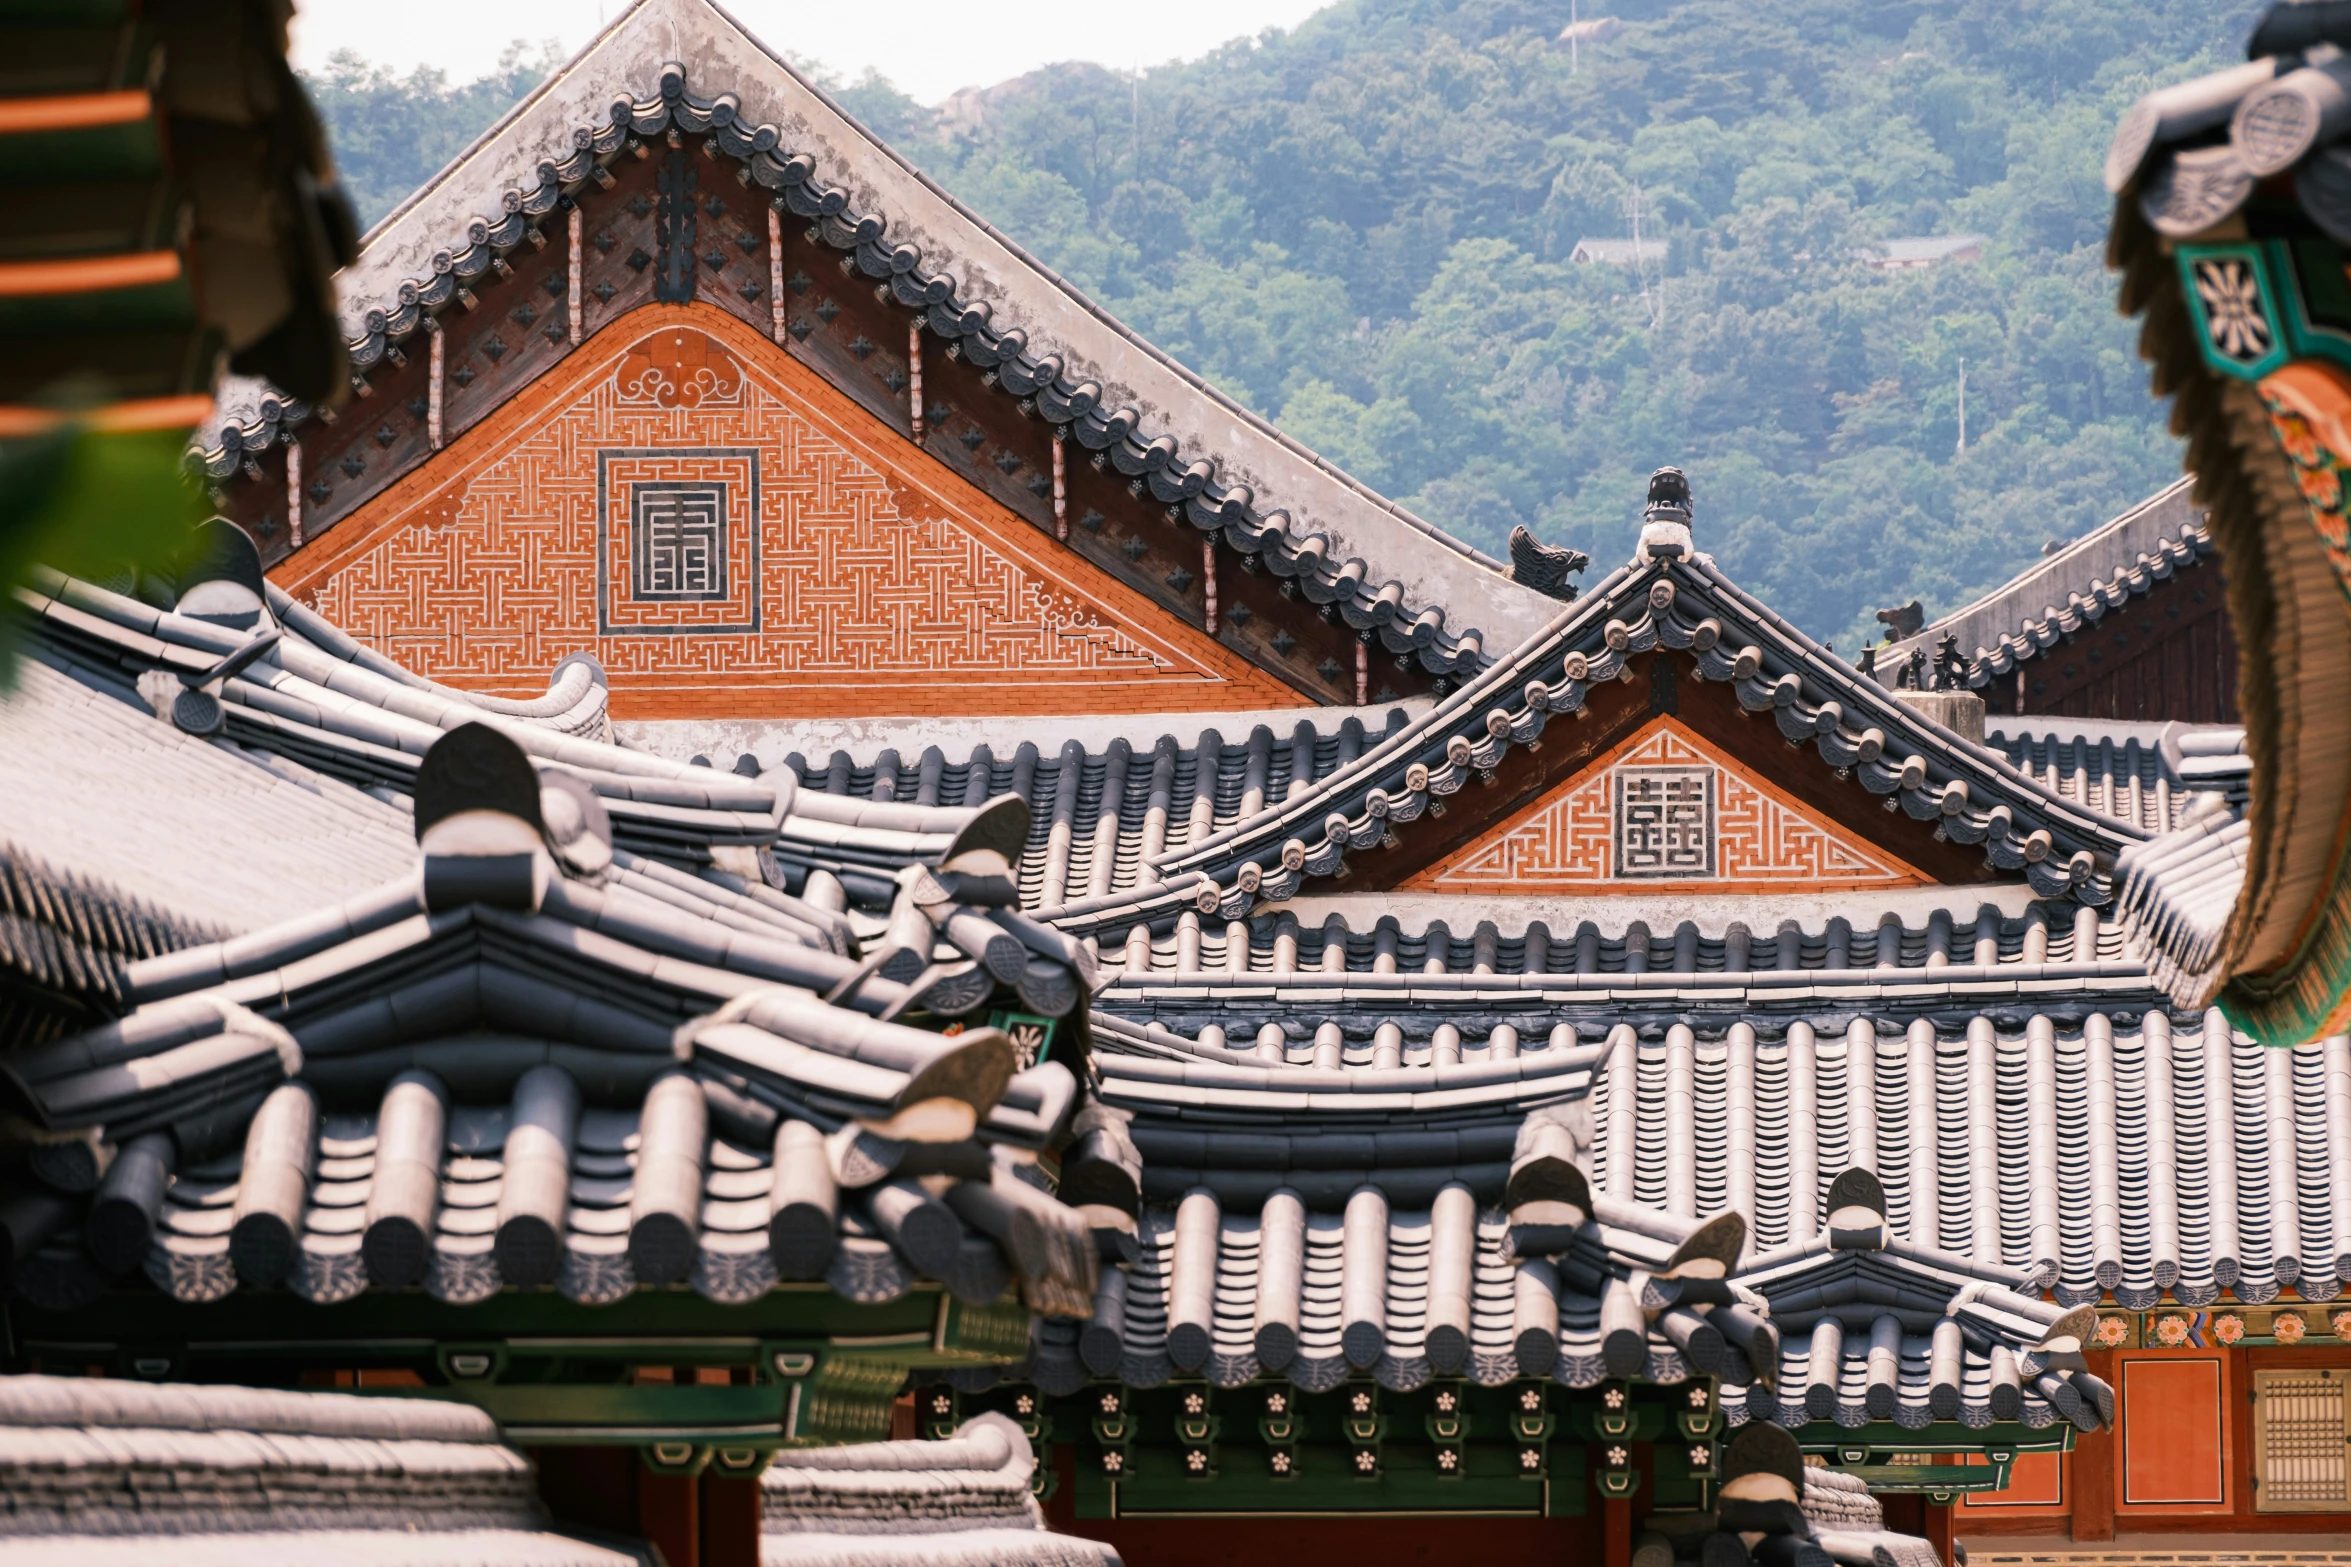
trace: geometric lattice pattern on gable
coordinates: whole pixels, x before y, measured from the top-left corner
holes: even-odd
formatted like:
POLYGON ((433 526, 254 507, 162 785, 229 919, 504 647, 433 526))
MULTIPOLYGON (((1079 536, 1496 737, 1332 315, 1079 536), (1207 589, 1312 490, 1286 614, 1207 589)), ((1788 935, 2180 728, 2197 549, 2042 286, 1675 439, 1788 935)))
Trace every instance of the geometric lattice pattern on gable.
POLYGON ((406 479, 277 570, 280 583, 365 642, 435 680, 500 695, 535 695, 563 656, 592 651, 609 674, 619 718, 1129 712, 1291 706, 1298 694, 965 483, 751 329, 710 306, 648 307, 614 324, 406 479))
POLYGON ((1929 879, 1893 856, 1813 814, 1740 768, 1672 717, 1658 717, 1617 749, 1492 831, 1408 880, 1404 890, 1495 893, 1811 890, 1918 885, 1929 879))

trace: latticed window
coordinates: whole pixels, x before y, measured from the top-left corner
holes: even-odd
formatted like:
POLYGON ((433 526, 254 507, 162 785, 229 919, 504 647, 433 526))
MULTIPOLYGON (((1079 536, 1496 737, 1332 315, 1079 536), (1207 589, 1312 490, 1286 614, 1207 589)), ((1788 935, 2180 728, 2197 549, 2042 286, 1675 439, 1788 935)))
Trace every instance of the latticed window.
POLYGON ((2255 1371, 2256 1446, 2256 1509, 2264 1512, 2339 1511, 2351 1505, 2351 1407, 2346 1404, 2345 1390, 2351 1374, 2330 1368, 2255 1371))

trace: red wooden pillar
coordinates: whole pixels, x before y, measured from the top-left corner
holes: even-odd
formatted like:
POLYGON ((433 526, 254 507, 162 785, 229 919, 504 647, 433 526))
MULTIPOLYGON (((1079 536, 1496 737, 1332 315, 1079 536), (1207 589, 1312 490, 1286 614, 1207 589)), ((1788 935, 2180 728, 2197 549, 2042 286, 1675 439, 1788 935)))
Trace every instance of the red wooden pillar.
POLYGON ((705 1473, 699 1480, 700 1546, 699 1567, 759 1567, 761 1529, 758 1479, 705 1473))
POLYGON ((1601 1567, 1630 1567, 1634 1540, 1633 1504, 1630 1498, 1603 1498, 1599 1500, 1602 1528, 1601 1567))
POLYGON ((534 1448, 539 1493, 555 1521, 619 1535, 641 1537, 659 1546, 668 1567, 758 1567, 761 1530, 758 1480, 707 1473, 698 1477, 663 1476, 649 1472, 634 1449, 620 1447, 534 1448))
POLYGON ((638 1510, 637 1533, 659 1548, 668 1567, 703 1567, 698 1478, 689 1476, 659 1475, 646 1471, 637 1477, 638 1510))
POLYGON ((1953 1561, 1952 1553, 1954 1506, 1926 1500, 1923 1507, 1923 1536, 1935 1550, 1938 1560, 1950 1567, 1953 1561))
POLYGON ((1599 1473, 1596 1468, 1591 1475, 1591 1504, 1597 1508, 1601 1550, 1599 1567, 1630 1567, 1636 1532, 1634 1508, 1637 1499, 1647 1506, 1647 1497, 1653 1486, 1653 1444, 1646 1442, 1630 1443, 1635 1485, 1633 1495, 1620 1498, 1608 1497, 1598 1489, 1599 1473))
MULTIPOLYGON (((2071 1538, 2077 1541, 2112 1541, 2115 1537, 2116 1466, 2116 1432, 2111 1428, 2092 1433, 2077 1433, 2074 1447, 2067 1460, 2071 1538)), ((2113 1350, 2085 1351, 2089 1371, 2113 1387, 2118 1383, 2113 1350)))
POLYGON ((634 1450, 620 1447, 538 1447, 527 1451, 536 1466, 538 1492, 554 1521, 624 1535, 638 1532, 637 1483, 643 1468, 634 1450))

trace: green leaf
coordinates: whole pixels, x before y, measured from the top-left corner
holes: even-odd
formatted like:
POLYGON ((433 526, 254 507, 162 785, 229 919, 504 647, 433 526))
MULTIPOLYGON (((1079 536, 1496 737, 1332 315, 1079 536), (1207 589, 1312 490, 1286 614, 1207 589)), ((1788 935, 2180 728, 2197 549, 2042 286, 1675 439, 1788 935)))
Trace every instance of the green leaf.
MULTIPOLYGON (((187 433, 176 430, 103 433, 71 420, 39 435, 0 443, 0 583, 13 590, 36 564, 83 576, 110 574, 130 565, 154 569, 170 565, 194 526, 210 515, 201 481, 182 465, 187 433)), ((0 692, 13 688, 17 639, 22 633, 22 617, 12 609, 0 614, 0 692)))

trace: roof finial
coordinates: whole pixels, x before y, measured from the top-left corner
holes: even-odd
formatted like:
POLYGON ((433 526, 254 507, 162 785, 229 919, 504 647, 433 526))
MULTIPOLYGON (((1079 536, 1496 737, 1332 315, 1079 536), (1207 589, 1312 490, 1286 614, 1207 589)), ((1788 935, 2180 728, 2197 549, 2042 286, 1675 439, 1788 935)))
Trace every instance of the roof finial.
POLYGON ((1656 470, 1649 481, 1644 520, 1635 557, 1636 565, 1660 560, 1686 560, 1695 552, 1691 529, 1692 503, 1688 478, 1678 467, 1666 466, 1656 470))
POLYGON ((435 912, 474 903, 536 910, 555 871, 547 855, 540 780, 531 760, 512 737, 484 723, 467 722, 436 739, 419 763, 413 794, 414 823, 424 858, 423 892, 427 909, 435 912))

